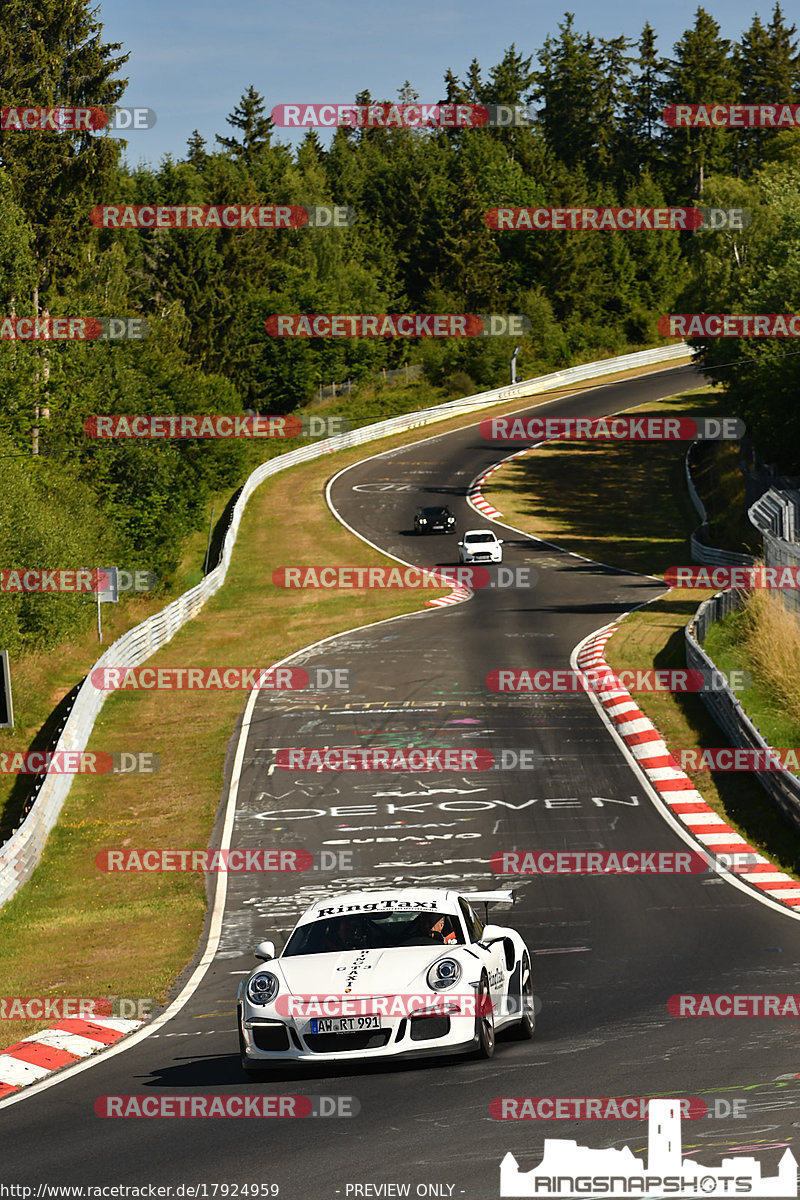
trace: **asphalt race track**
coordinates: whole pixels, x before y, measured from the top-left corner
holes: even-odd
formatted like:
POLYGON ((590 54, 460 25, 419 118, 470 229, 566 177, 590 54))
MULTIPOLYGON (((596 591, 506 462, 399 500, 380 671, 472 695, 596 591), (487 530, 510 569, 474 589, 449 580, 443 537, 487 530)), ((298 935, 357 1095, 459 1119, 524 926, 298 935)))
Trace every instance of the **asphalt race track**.
MULTIPOLYGON (((473 889, 502 886, 488 864, 493 852, 512 849, 685 850, 584 694, 500 695, 486 689, 486 674, 500 667, 568 667, 572 649, 588 634, 663 590, 653 580, 592 564, 494 525, 504 545, 504 566, 536 568, 535 587, 480 589, 468 602, 362 628, 295 656, 294 664, 347 668, 356 675, 350 692, 310 697, 261 692, 248 714, 232 844, 237 847, 295 847, 353 854, 352 871, 230 876, 218 953, 189 1002, 155 1033, 89 1067, 0 1106, 0 1143, 5 1183, 120 1184, 274 1183, 285 1200, 321 1200, 401 1192, 362 1190, 367 1185, 410 1185, 410 1195, 497 1198, 500 1160, 510 1149, 525 1171, 540 1163, 544 1138, 573 1138, 582 1146, 647 1148, 646 1121, 497 1121, 489 1113, 495 1097, 693 1096, 746 1103, 743 1119, 723 1116, 682 1123, 683 1153, 713 1168, 726 1155, 757 1155, 765 1175, 773 1175, 785 1146, 797 1147, 798 1023, 766 1018, 675 1019, 666 1008, 673 993, 792 993, 800 959, 800 924, 716 876, 528 877, 515 881, 515 910, 496 909, 494 920, 518 927, 533 953, 534 987, 540 1009, 533 1042, 498 1041, 495 1058, 283 1071, 268 1081, 246 1079, 239 1065, 234 1006, 237 981, 253 966, 252 947, 266 936, 282 941, 305 903, 330 891, 405 883, 473 889), (101 1119, 92 1107, 99 1095, 251 1093, 355 1097, 358 1116, 296 1120, 101 1119), (325 746, 432 746, 533 752, 534 769, 420 773, 302 772, 274 768, 276 748, 325 746)), ((463 530, 489 525, 464 499, 468 486, 481 472, 521 446, 483 442, 476 425, 361 462, 335 477, 329 494, 336 513, 363 537, 406 562, 422 565, 456 563, 456 537, 411 533, 415 505, 448 503, 463 530)), ((652 401, 703 382, 687 366, 594 388, 547 405, 548 416, 596 416, 652 401)))

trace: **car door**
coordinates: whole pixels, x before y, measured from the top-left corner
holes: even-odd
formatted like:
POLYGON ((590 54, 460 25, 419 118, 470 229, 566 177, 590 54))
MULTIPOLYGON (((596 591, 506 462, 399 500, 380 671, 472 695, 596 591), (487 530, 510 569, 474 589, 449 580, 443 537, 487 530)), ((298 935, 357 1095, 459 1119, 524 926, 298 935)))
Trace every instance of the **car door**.
POLYGON ((502 941, 496 942, 487 948, 474 944, 480 942, 484 926, 466 899, 460 897, 459 902, 466 927, 468 939, 473 949, 479 956, 488 976, 490 992, 495 1013, 495 1019, 505 1011, 503 1003, 506 992, 506 980, 507 974, 504 945, 502 941))

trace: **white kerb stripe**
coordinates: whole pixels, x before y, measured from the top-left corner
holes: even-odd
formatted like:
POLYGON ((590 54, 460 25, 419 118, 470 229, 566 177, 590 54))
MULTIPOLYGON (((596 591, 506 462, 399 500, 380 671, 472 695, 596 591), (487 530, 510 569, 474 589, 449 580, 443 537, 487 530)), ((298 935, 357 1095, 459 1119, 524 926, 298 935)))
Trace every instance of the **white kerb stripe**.
POLYGON ((704 845, 711 846, 725 844, 736 844, 747 845, 745 839, 731 831, 727 833, 696 834, 698 838, 704 845))
MULTIPOLYGON (((126 1033, 138 1028, 144 1024, 143 1020, 91 1016, 93 1017, 87 1018, 92 1023, 102 1027, 114 1030, 120 1033, 126 1033)), ((91 1037, 91 1033, 83 1036, 91 1037)))
POLYGON ((23 1086, 36 1081, 51 1073, 51 1068, 35 1065, 2 1053, 0 1057, 0 1083, 18 1086, 23 1086))
POLYGON ((617 727, 618 731, 623 738, 629 734, 650 731, 653 727, 647 718, 640 718, 635 720, 621 724, 617 727))
POLYGON ((54 1029, 44 1029, 37 1034, 31 1035, 23 1040, 28 1042, 41 1044, 63 1050, 80 1057, 84 1057, 104 1048, 104 1044, 80 1035, 54 1029))
POLYGON ((653 741, 635 745, 629 748, 636 760, 667 756, 666 755, 670 753, 664 741, 653 741))

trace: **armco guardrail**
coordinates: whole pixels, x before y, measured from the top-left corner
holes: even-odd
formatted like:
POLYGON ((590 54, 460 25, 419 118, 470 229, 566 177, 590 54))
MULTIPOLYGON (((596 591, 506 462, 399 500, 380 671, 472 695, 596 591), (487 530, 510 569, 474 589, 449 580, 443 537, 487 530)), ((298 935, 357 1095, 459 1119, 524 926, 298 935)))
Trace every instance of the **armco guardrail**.
MULTIPOLYGON (((692 619, 685 627, 686 663, 689 668, 716 671, 716 666, 701 646, 711 624, 741 607, 746 593, 736 589, 728 589, 701 603, 692 619)), ((769 746, 757 728, 745 713, 740 702, 726 683, 717 691, 700 693, 701 698, 714 719, 727 736, 732 746, 767 751, 769 746)), ((800 779, 788 770, 754 772, 761 785, 778 808, 796 827, 800 828, 800 779)))
MULTIPOLYGON (((748 514, 751 523, 762 534, 764 563, 768 566, 800 568, 800 544, 797 539, 800 525, 800 491, 772 488, 750 507, 748 514)), ((797 589, 781 589, 779 593, 785 606, 791 610, 800 611, 800 595, 797 589)))
POLYGON ((754 557, 745 553, 730 551, 708 545, 704 539, 710 532, 707 511, 694 484, 691 471, 691 462, 695 448, 699 444, 695 442, 689 448, 685 457, 685 473, 687 488, 693 505, 701 520, 701 525, 690 535, 690 555, 693 562, 705 565, 753 566, 756 561, 754 557))
MULTIPOLYGON (((219 563, 200 583, 114 642, 97 661, 96 667, 131 667, 139 665, 167 643, 186 622, 194 617, 224 583, 244 509, 255 488, 270 476, 295 465, 337 450, 373 441, 390 435, 510 400, 537 394, 564 385, 608 374, 687 357, 692 351, 682 344, 585 364, 389 419, 291 451, 260 465, 248 478, 233 509, 219 563)), ((0 849, 0 907, 33 872, 70 789, 72 776, 47 774, 30 811, 18 829, 0 849)), ((94 687, 89 676, 82 683, 55 749, 60 751, 85 749, 107 693, 94 687)))

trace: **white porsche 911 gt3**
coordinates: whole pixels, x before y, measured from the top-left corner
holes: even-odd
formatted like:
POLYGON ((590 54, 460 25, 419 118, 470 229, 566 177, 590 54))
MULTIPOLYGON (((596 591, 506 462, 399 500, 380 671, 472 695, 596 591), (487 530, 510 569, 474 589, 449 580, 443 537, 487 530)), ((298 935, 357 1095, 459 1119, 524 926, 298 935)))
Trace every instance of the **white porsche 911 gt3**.
POLYGON ((504 1029, 523 1040, 533 1036, 535 1021, 530 952, 517 931, 481 922, 472 905, 482 903, 488 920, 488 904, 513 904, 512 891, 460 893, 445 889, 408 888, 343 894, 313 903, 298 920, 280 956, 272 942, 261 942, 254 954, 263 962, 240 984, 237 1000, 240 1050, 244 1069, 251 1073, 285 1062, 311 1062, 419 1056, 473 1051, 486 1059, 494 1054, 495 1032, 504 1029))

